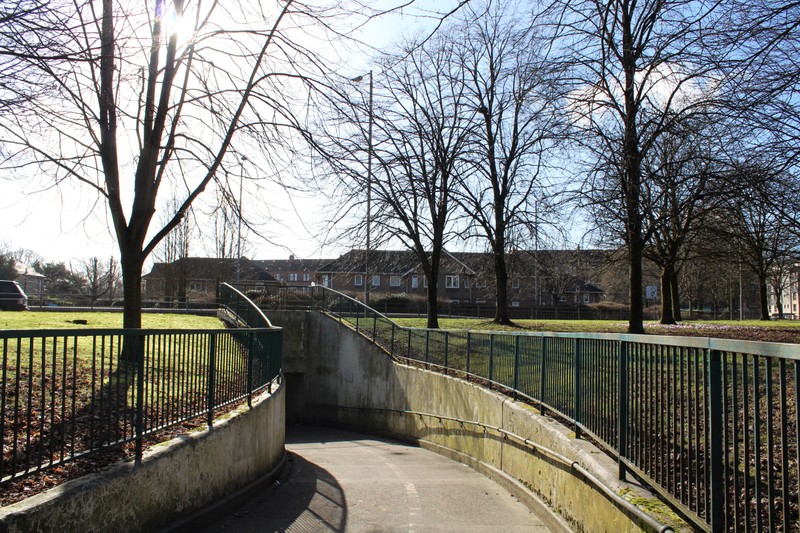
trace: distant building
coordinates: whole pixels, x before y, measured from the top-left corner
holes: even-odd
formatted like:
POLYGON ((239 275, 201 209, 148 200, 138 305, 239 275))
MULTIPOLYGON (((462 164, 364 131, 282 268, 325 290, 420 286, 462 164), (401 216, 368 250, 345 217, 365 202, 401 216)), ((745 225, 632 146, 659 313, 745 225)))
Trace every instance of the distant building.
POLYGON ((290 255, 288 260, 284 259, 262 260, 252 260, 251 263, 255 266, 270 274, 274 279, 287 285, 302 286, 309 286, 314 283, 317 272, 325 265, 331 262, 331 259, 299 259, 292 255, 290 255))
POLYGON ((16 271, 16 280, 28 297, 35 296, 40 296, 43 294, 46 277, 30 266, 22 263, 16 263, 14 267, 16 271))
POLYGON ((185 257, 171 263, 155 263, 149 273, 144 275, 142 281, 143 300, 163 302, 183 302, 188 301, 214 303, 219 295, 219 287, 222 282, 235 283, 237 278, 237 269, 239 269, 239 281, 255 281, 274 284, 278 283, 274 277, 254 262, 242 257, 241 262, 234 258, 215 258, 185 257))

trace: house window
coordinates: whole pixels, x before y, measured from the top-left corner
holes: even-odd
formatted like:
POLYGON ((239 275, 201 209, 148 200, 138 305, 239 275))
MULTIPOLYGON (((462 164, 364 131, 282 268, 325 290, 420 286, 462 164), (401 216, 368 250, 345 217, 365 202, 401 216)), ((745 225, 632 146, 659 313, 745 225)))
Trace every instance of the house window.
POLYGON ((587 304, 590 303, 590 295, 587 293, 586 292, 583 296, 583 303, 587 304))
POLYGON ((520 302, 515 300, 511 302, 511 306, 515 308, 520 306, 520 302))
POLYGON ((296 273, 290 273, 289 276, 289 281, 292 282, 297 282, 298 280, 298 274, 296 273))
POLYGON ((476 287, 479 288, 485 288, 487 287, 487 283, 486 280, 480 280, 476 282, 476 287))
POLYGON ((306 272, 307 273, 303 273, 303 281, 306 282, 310 281, 311 277, 310 273, 306 272))
POLYGON ((515 289, 519 289, 520 285, 519 279, 516 279, 516 278, 512 280, 512 288, 515 289))
POLYGON ((379 287, 380 285, 380 275, 373 275, 371 285, 374 287, 379 287))
POLYGON ((400 276, 392 275, 394 276, 390 276, 390 280, 389 283, 390 287, 400 287, 401 283, 401 278, 400 276))
POLYGON ((411 288, 413 289, 417 289, 419 286, 419 276, 418 276, 415 275, 411 277, 411 288))
POLYGON ((464 287, 465 289, 469 289, 470 287, 470 280, 465 278, 464 283, 464 287))
POLYGON ((455 289, 459 288, 459 275, 447 275, 445 278, 445 289, 455 289))
POLYGON ((363 275, 361 274, 355 274, 354 277, 354 286, 363 286, 363 275))
POLYGON ((561 295, 559 299, 559 303, 560 302, 564 303, 567 302, 567 296, 565 295, 561 295))
POLYGON ((322 285, 327 288, 331 287, 330 286, 330 279, 328 274, 324 274, 322 277, 322 285))

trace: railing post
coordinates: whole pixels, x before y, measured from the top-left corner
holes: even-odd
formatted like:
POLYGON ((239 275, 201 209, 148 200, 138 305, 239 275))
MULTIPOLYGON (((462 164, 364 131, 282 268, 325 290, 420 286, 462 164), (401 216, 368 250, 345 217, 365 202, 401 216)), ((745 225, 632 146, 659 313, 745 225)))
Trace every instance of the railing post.
POLYGON ((429 356, 430 350, 429 352, 430 334, 430 330, 426 329, 425 353, 425 357, 424 360, 426 364, 426 366, 429 362, 429 356))
POLYGON ((444 347, 444 364, 446 374, 449 367, 448 361, 449 341, 449 332, 445 330, 444 347))
POLYGON ((514 388, 513 396, 516 401, 518 396, 519 384, 519 369, 520 347, 520 335, 515 335, 514 361, 513 382, 513 390, 514 388))
POLYGON ((708 363, 709 411, 709 428, 710 492, 710 504, 709 515, 712 533, 725 531, 725 519, 723 467, 724 438, 723 433, 723 389, 722 385, 723 359, 721 351, 711 349, 709 353, 708 363))
POLYGON ((134 350, 136 359, 136 412, 135 429, 136 433, 135 444, 135 461, 140 462, 142 458, 143 450, 144 416, 144 403, 145 353, 143 337, 136 340, 134 345, 138 346, 141 341, 143 350, 134 350))
POLYGON ((391 339, 390 352, 390 356, 393 357, 394 355, 395 332, 395 328, 396 328, 395 324, 392 320, 391 325, 391 339))
POLYGON ((255 335, 252 331, 248 333, 249 339, 247 365, 247 386, 248 392, 247 399, 249 408, 252 408, 253 375, 252 377, 254 355, 255 335))
POLYGON ((466 359, 466 371, 468 375, 470 372, 470 366, 471 344, 471 333, 467 331, 467 336, 466 359))
POLYGON ((575 435, 577 439, 581 439, 582 407, 582 369, 583 365, 582 348, 582 340, 576 337, 574 349, 574 409, 575 435))
POLYGON ((619 346, 618 353, 618 422, 618 476, 620 480, 625 480, 627 471, 624 460, 628 444, 628 414, 629 410, 628 401, 629 396, 628 371, 629 362, 628 359, 628 344, 624 341, 620 341, 619 346))
POLYGON ((209 428, 213 428, 213 415, 215 396, 214 398, 215 380, 215 367, 217 336, 216 332, 210 335, 209 350, 209 366, 208 379, 207 402, 207 423, 209 428))
POLYGON ((544 414, 544 405, 546 400, 546 396, 545 392, 546 388, 546 363, 547 341, 547 337, 542 337, 541 343, 540 364, 540 378, 539 401, 539 407, 540 413, 544 414))
POLYGON ((489 361, 489 367, 488 378, 490 382, 493 381, 494 359, 494 345, 495 335, 490 333, 490 338, 489 361))

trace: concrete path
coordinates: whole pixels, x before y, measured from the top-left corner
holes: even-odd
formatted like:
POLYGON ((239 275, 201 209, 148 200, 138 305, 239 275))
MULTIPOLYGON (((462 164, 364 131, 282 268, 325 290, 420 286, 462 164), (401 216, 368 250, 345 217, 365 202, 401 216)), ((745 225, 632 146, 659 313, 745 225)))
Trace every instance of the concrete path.
POLYGON ((291 472, 278 489, 272 488, 259 494, 239 508, 229 510, 226 516, 201 531, 258 532, 284 531, 295 532, 429 532, 433 531, 484 532, 548 532, 540 520, 512 495, 484 476, 463 465, 426 450, 396 442, 341 430, 313 427, 296 427, 287 432, 287 449, 292 453, 291 472))

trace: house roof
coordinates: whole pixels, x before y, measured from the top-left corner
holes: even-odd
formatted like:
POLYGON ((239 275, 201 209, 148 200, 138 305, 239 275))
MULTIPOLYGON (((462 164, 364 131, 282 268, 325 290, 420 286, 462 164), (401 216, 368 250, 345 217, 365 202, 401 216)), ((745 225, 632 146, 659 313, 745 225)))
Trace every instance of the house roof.
MULTIPOLYGON (((235 276, 238 263, 237 258, 221 258, 185 257, 170 263, 159 262, 154 264, 150 272, 144 275, 142 279, 163 279, 176 276, 179 271, 187 279, 212 279, 216 280, 231 279, 235 276)), ((240 277, 246 280, 271 281, 278 282, 271 274, 247 258, 242 258, 240 277)))
POLYGON ((255 265, 269 272, 315 272, 319 271, 321 267, 333 261, 332 259, 300 259, 290 256, 288 259, 254 260, 250 261, 255 265))

